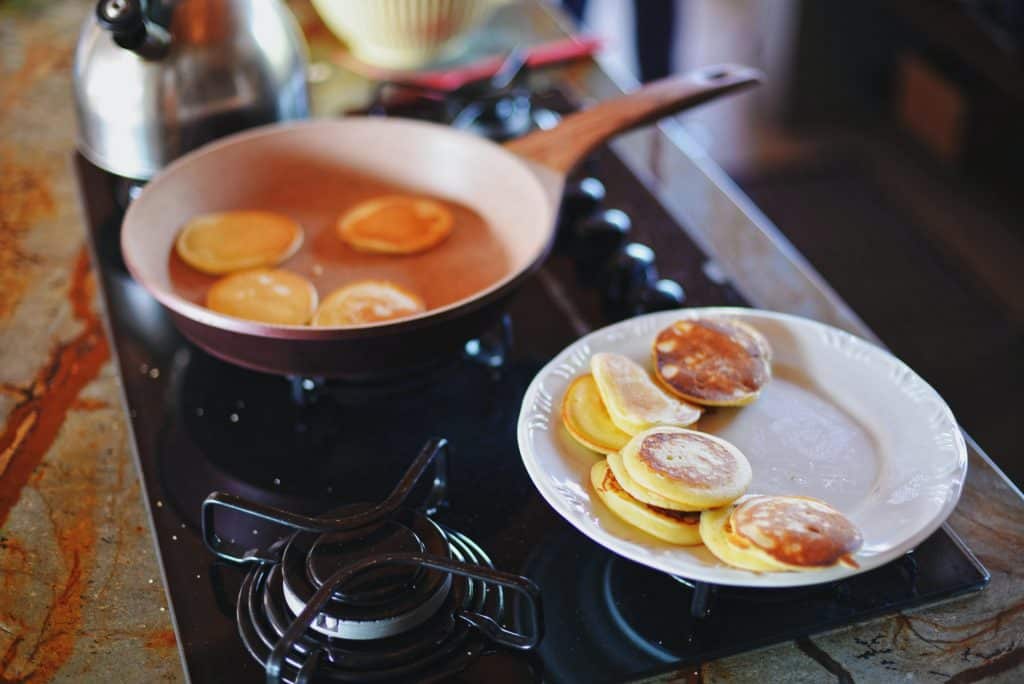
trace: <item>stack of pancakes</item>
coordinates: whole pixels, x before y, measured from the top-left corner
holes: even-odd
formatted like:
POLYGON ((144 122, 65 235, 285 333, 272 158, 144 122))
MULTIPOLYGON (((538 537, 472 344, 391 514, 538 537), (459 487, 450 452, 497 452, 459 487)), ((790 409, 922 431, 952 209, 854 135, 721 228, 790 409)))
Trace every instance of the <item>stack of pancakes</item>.
POLYGON ((595 464, 591 471, 591 482, 603 502, 623 520, 668 542, 684 545, 696 545, 702 542, 699 530, 701 511, 729 504, 746 491, 751 479, 751 468, 742 453, 726 441, 700 432, 674 427, 656 427, 634 436, 620 452, 607 454, 607 459, 595 464))
POLYGON ((736 446, 717 436, 686 428, 697 421, 706 406, 744 406, 754 401, 771 376, 771 351, 766 339, 754 328, 733 319, 682 320, 659 332, 653 343, 654 376, 626 356, 598 352, 591 358, 591 372, 573 381, 562 402, 562 419, 568 431, 579 443, 606 456, 591 467, 591 482, 600 499, 622 520, 669 543, 684 545, 705 544, 713 554, 728 565, 756 571, 809 570, 832 566, 839 562, 854 563, 849 555, 861 545, 860 534, 850 521, 823 501, 797 496, 743 497, 753 477, 749 461, 736 446))

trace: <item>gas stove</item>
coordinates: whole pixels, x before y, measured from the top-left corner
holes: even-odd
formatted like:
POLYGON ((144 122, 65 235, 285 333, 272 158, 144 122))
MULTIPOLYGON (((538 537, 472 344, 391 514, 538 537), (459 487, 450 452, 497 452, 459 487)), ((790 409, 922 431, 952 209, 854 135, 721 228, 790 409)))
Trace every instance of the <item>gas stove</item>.
MULTIPOLYGON (((889 612, 946 600, 984 587, 989 575, 957 537, 945 526, 903 559, 832 585, 772 591, 720 588, 671 577, 619 558, 583 537, 544 504, 521 466, 514 433, 522 396, 533 375, 559 350, 589 330, 641 312, 683 306, 744 305, 743 299, 614 152, 604 149, 587 161, 566 189, 556 251, 513 300, 501 322, 462 351, 415 374, 376 384, 270 376, 230 366, 191 345, 178 334, 165 311, 126 272, 118 250, 120 219, 134 188, 77 157, 75 163, 132 430, 132 437, 185 668, 190 681, 388 681, 533 682, 622 681, 682 670, 704 661, 820 632, 889 612)), ((536 92, 513 57, 495 78, 452 93, 418 92, 385 84, 371 113, 429 118, 506 138, 556 119, 574 104, 561 90, 536 92)))

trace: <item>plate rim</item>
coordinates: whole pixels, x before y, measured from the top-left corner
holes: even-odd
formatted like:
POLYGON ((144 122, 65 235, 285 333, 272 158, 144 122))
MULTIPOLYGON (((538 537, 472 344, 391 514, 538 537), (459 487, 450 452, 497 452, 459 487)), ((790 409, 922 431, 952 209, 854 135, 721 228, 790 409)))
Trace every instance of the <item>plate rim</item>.
POLYGON ((902 360, 880 345, 841 329, 816 320, 788 313, 745 307, 692 307, 644 314, 595 329, 566 346, 551 358, 534 376, 523 395, 516 430, 520 457, 534 487, 544 500, 566 521, 591 541, 619 556, 657 570, 693 581, 719 585, 749 588, 779 588, 809 586, 841 580, 878 568, 914 549, 943 525, 957 505, 963 492, 968 468, 968 453, 962 431, 949 405, 934 387, 902 360), (800 572, 757 573, 733 568, 728 569, 749 574, 748 578, 715 578, 715 569, 684 576, 662 566, 656 558, 637 557, 625 548, 617 548, 619 539, 609 532, 610 543, 596 537, 571 515, 569 504, 546 486, 541 467, 529 445, 529 419, 537 400, 542 379, 587 341, 616 329, 637 325, 640 321, 675 316, 686 318, 727 315, 771 318, 788 325, 808 326, 839 337, 845 344, 862 345, 879 354, 915 381, 920 383, 938 400, 943 420, 951 425, 956 455, 955 489, 932 519, 900 544, 887 551, 872 557, 872 562, 858 568, 836 567, 820 571, 800 572))

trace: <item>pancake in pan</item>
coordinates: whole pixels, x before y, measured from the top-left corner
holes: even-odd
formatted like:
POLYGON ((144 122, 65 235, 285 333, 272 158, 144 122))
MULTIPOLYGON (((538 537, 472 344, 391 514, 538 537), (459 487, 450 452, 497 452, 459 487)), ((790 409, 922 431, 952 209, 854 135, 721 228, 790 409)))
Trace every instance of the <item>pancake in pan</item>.
POLYGON ((233 274, 220 279, 211 286, 206 295, 206 306, 212 310, 239 318, 280 325, 303 325, 308 323, 317 306, 317 293, 313 284, 303 277, 285 270, 269 269, 256 269, 233 274))
POLYGON ((723 318, 680 321, 661 331, 655 339, 653 346, 655 376, 661 385, 675 396, 701 405, 712 406, 743 406, 753 401, 771 376, 771 348, 761 333, 745 323, 723 318))
POLYGON ((440 243, 451 233, 454 223, 452 213, 440 203, 426 198, 403 195, 388 195, 363 202, 341 216, 338 221, 337 230, 341 239, 355 249, 366 252, 390 254, 410 254, 426 250, 440 243))
POLYGON ((642 367, 627 357, 617 354, 600 352, 591 356, 591 370, 603 401, 614 424, 623 431, 632 435, 657 425, 685 426, 694 423, 701 416, 701 409, 670 396, 660 389, 642 367))
POLYGON ((416 295, 389 281, 366 280, 349 284, 336 290, 326 297, 314 315, 312 325, 322 327, 353 326, 381 322, 409 316, 426 310, 423 301, 416 295))
POLYGON ((576 378, 566 391, 561 408, 561 417, 568 432, 582 445, 597 452, 606 454, 615 453, 630 440, 630 436, 619 429, 612 421, 604 404, 595 381, 591 373, 576 378))
POLYGON ((824 501, 803 496, 752 496, 733 504, 701 513, 700 527, 702 539, 710 551, 723 562, 739 568, 757 571, 807 571, 828 568, 840 563, 857 567, 851 556, 862 544, 861 533, 851 521, 824 501))
POLYGON ((731 502, 743 494, 750 484, 752 473, 748 461, 739 449, 721 438, 696 431, 670 427, 656 427, 636 435, 621 451, 622 461, 627 472, 639 485, 664 497, 688 506, 692 511, 721 506, 731 502))
POLYGON ((606 461, 602 459, 593 465, 590 473, 591 483, 599 497, 614 514, 629 524, 665 541, 680 545, 696 545, 701 543, 699 532, 699 522, 700 514, 662 509, 639 502, 627 493, 617 482, 606 461))
POLYGON ((247 269, 276 265, 293 255, 303 243, 303 230, 297 222, 284 215, 263 211, 228 211, 201 215, 189 221, 177 237, 175 248, 181 259, 194 268, 207 274, 220 275, 247 269))

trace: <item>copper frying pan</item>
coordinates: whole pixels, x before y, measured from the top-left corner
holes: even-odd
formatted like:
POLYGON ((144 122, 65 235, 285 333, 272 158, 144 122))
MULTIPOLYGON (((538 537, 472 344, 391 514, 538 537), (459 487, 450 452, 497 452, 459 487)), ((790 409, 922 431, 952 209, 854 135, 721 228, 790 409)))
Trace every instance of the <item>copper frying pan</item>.
POLYGON ((187 338, 217 357, 253 369, 285 375, 371 379, 400 373, 454 350, 486 328, 499 315, 504 301, 543 260, 553 243, 560 198, 567 173, 588 152, 612 136, 758 81, 759 74, 750 68, 726 65, 705 68, 651 84, 567 117, 554 129, 532 133, 503 146, 441 125, 401 119, 353 117, 273 125, 230 136, 180 158, 152 180, 130 206, 122 226, 122 255, 132 275, 169 310, 177 326, 187 338), (172 280, 170 255, 180 226, 197 214, 230 209, 266 208, 295 216, 307 230, 307 246, 320 243, 339 214, 333 196, 343 191, 350 174, 386 180, 416 193, 450 199, 478 212, 500 246, 504 259, 496 261, 485 252, 442 246, 420 258, 390 262, 390 267, 430 288, 475 277, 487 283, 463 298, 436 306, 415 317, 360 327, 326 328, 269 325, 222 315, 183 295, 172 280))

